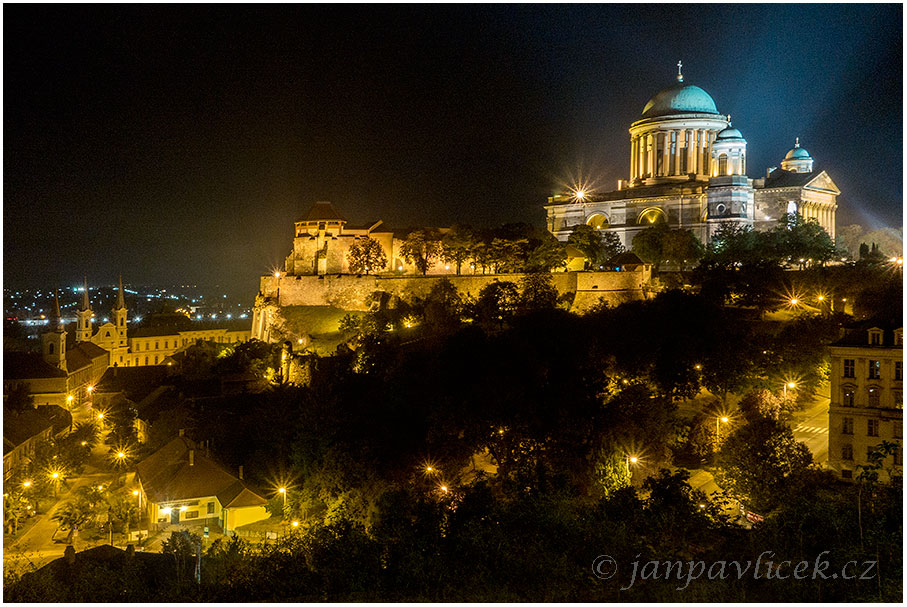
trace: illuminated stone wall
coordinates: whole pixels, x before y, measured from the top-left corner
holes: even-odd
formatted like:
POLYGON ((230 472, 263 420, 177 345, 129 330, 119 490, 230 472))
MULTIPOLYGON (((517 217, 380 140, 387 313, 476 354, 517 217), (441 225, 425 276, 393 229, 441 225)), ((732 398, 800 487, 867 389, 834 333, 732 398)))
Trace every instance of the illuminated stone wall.
MULTIPOLYGON (((365 311, 365 299, 375 291, 382 291, 402 298, 426 296, 434 284, 444 278, 451 280, 461 294, 475 297, 483 287, 495 281, 509 281, 519 284, 522 274, 489 274, 456 276, 365 276, 347 275, 262 277, 260 287, 263 296, 277 301, 279 306, 301 305, 306 306, 329 306, 354 311, 365 311)), ((643 285, 650 279, 651 273, 647 270, 625 272, 559 272, 550 274, 559 294, 576 294, 570 311, 583 312, 603 298, 612 306, 625 302, 644 298, 643 285)), ((253 325, 253 337, 257 336, 253 325)))

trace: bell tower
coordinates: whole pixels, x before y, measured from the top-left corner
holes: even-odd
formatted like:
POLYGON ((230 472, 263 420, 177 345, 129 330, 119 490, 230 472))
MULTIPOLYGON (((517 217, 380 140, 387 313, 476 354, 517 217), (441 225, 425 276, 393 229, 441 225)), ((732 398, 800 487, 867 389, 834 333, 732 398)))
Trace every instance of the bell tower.
POLYGON ((48 331, 41 336, 42 342, 42 355, 45 362, 64 371, 67 371, 65 352, 66 346, 66 332, 62 323, 58 296, 55 292, 53 307, 49 319, 48 331))
POLYGON ((124 291, 121 274, 119 280, 119 288, 117 302, 113 310, 113 314, 117 335, 117 348, 127 348, 127 309, 125 304, 124 291))
POLYGON ((82 301, 76 313, 77 321, 76 342, 87 342, 91 340, 92 332, 92 320, 93 314, 90 304, 89 291, 86 277, 84 283, 82 301))

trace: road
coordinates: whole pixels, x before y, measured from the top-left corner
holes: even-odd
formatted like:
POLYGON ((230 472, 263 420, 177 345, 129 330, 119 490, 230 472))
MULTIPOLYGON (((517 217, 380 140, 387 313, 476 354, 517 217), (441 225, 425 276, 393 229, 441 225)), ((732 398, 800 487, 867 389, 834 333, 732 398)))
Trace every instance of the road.
POLYGON ((804 443, 808 446, 816 463, 823 464, 828 460, 828 427, 829 421, 828 417, 829 407, 828 386, 824 385, 820 390, 820 394, 804 409, 795 413, 791 422, 795 439, 804 443))
MULTIPOLYGON (((8 571, 12 568, 18 570, 28 570, 39 567, 63 555, 66 545, 63 541, 69 533, 62 531, 57 534, 58 525, 52 518, 56 511, 66 502, 73 498, 79 487, 90 485, 110 485, 117 475, 104 469, 104 460, 107 456, 108 447, 102 437, 94 447, 90 458, 81 475, 68 480, 58 495, 57 501, 42 514, 37 516, 34 524, 14 540, 5 539, 3 548, 4 570, 8 571)), ((74 412, 74 424, 90 419, 91 413, 87 405, 74 412)), ((74 546, 77 551, 90 547, 76 536, 74 540, 74 546)))

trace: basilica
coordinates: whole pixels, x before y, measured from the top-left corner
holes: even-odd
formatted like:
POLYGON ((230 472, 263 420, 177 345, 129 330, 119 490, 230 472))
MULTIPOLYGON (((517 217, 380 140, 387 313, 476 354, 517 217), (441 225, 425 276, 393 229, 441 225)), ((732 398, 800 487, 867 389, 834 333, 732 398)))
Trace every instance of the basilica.
POLYGON ((706 244, 722 223, 730 222, 764 230, 773 227, 784 214, 797 212, 806 219, 815 219, 834 239, 836 199, 840 192, 826 172, 815 170, 813 159, 797 139, 778 167, 769 168, 763 177, 749 178, 746 165, 747 143, 741 132, 733 127, 729 116, 720 114, 712 97, 700 87, 685 83, 679 62, 675 84, 659 92, 644 106, 641 117, 630 126, 629 178, 619 180, 615 191, 605 192, 576 190, 568 194, 549 197, 546 207, 548 230, 564 242, 575 226, 584 223, 598 230, 617 234, 623 245, 629 249, 636 234, 653 224, 664 223, 669 227, 690 230, 706 244))

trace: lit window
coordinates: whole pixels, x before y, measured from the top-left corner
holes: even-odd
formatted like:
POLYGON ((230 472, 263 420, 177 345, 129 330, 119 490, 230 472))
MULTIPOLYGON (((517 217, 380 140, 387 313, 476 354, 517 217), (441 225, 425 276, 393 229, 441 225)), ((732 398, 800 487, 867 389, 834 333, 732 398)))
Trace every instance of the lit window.
POLYGON ((850 389, 845 389, 843 393, 843 399, 842 404, 846 407, 855 407, 855 392, 850 389))
POLYGON ((868 368, 869 370, 869 379, 880 379, 880 360, 870 360, 868 368))

